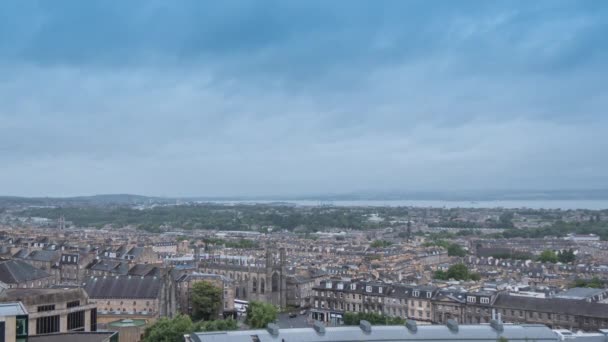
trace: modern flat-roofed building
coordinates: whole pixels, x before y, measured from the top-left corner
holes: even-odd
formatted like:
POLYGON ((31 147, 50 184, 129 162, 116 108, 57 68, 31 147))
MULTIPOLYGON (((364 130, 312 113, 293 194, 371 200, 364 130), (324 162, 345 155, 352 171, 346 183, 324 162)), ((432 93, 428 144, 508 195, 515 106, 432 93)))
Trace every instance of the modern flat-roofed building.
POLYGON ((25 307, 19 302, 10 302, 6 303, 0 303, 0 341, 26 341, 28 334, 28 313, 25 307))
POLYGON ((87 332, 96 330, 97 314, 96 305, 89 302, 88 297, 85 291, 79 288, 61 289, 4 289, 0 295, 0 302, 21 302, 28 313, 27 336, 56 333, 62 333, 78 331, 87 332))
POLYGON ((452 321, 445 325, 424 325, 418 326, 410 320, 406 326, 372 326, 367 322, 363 321, 361 326, 335 327, 325 327, 317 322, 313 328, 279 329, 276 325, 270 324, 268 329, 262 330, 251 330, 220 332, 196 333, 185 336, 186 341, 195 342, 236 342, 305 341, 309 342, 356 341, 388 341, 432 341, 436 342, 449 341, 462 341, 493 342, 500 341, 502 337, 511 342, 520 341, 559 341, 559 335, 544 325, 511 325, 505 324, 459 325, 452 321))

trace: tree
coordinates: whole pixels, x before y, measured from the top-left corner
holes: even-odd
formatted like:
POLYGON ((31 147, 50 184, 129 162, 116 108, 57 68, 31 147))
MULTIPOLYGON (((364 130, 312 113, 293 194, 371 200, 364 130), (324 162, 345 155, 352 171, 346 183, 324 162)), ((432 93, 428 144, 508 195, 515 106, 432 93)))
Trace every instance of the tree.
POLYGON ((575 282, 575 287, 581 287, 600 288, 604 288, 604 284, 603 283, 599 278, 595 277, 590 280, 581 279, 577 279, 575 282))
POLYGON ((178 342, 183 341, 183 335, 192 332, 194 327, 189 316, 179 315, 172 319, 162 318, 146 329, 144 335, 144 342, 178 342))
POLYGON ((570 263, 575 261, 576 257, 573 249, 570 249, 566 251, 562 251, 558 252, 557 256, 559 261, 563 263, 570 263))
POLYGON ((276 307, 271 304, 261 302, 253 301, 248 304, 246 315, 246 322, 251 328, 255 329, 264 328, 270 323, 274 322, 277 318, 278 311, 276 307))
POLYGON ((453 244, 449 244, 447 249, 448 253, 448 256, 453 256, 464 257, 466 254, 466 252, 460 245, 452 243, 453 244))
POLYGON ((372 312, 365 313, 361 312, 353 313, 355 312, 346 312, 344 315, 344 325, 358 325, 361 320, 365 320, 369 322, 373 325, 401 325, 405 323, 403 319, 399 317, 392 317, 372 312))
POLYGON ((370 247, 375 248, 382 248, 390 246, 392 244, 390 241, 382 240, 374 240, 370 245, 370 247))
POLYGON ((441 280, 449 280, 448 276, 446 272, 442 270, 437 270, 434 274, 434 279, 441 280))
POLYGON ((144 335, 144 342, 179 342, 183 341, 183 335, 195 332, 216 331, 233 330, 237 330, 237 321, 230 319, 226 320, 204 321, 193 324, 189 316, 179 315, 172 319, 162 318, 157 321, 151 326, 146 329, 144 335))
POLYGON ((195 282, 192 288, 193 318, 196 320, 212 320, 217 318, 222 304, 222 289, 207 281, 198 281, 200 282, 195 282))
POLYGON ((460 263, 461 264, 456 264, 449 267, 447 274, 448 279, 463 280, 469 280, 470 277, 468 268, 464 264, 460 263))
POLYGON ((200 332, 202 331, 206 332, 213 331, 220 331, 237 330, 237 321, 233 319, 224 319, 226 320, 221 320, 203 321, 195 324, 194 331, 200 332))
POLYGON ((542 252, 539 257, 538 260, 543 263, 554 263, 558 262, 558 258, 554 251, 550 250, 546 250, 542 252))

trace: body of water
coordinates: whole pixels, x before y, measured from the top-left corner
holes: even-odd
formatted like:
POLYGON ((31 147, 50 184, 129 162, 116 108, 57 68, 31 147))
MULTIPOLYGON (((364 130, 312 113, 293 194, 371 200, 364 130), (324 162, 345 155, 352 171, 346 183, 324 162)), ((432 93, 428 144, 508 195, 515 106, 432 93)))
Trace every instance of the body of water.
POLYGON ((287 203, 302 206, 319 206, 323 205, 347 207, 420 207, 447 208, 506 208, 515 209, 519 208, 540 209, 582 209, 597 210, 608 209, 608 200, 507 200, 485 201, 453 201, 431 200, 351 200, 325 201, 303 200, 244 200, 242 201, 210 201, 213 203, 236 204, 254 204, 287 203))

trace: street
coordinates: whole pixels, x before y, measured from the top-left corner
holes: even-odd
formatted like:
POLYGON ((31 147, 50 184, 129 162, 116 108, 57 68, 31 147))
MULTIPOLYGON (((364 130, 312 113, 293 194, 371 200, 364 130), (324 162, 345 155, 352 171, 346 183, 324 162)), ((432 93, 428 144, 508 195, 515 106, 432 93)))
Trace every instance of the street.
POLYGON ((297 328, 308 327, 309 325, 307 321, 307 319, 308 315, 302 315, 298 314, 297 317, 291 318, 289 317, 289 313, 280 313, 278 316, 278 323, 280 328, 297 328))

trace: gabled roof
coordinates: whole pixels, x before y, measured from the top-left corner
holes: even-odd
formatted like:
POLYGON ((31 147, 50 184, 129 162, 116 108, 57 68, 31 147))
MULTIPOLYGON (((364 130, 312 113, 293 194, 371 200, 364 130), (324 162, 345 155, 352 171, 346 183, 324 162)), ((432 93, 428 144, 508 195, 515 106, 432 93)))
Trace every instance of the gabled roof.
POLYGON ((162 285, 162 279, 158 277, 119 276, 109 276, 105 277, 92 277, 86 280, 84 287, 90 298, 108 298, 151 299, 159 298, 162 285))
POLYGON ((34 267, 27 263, 21 260, 8 260, 0 262, 0 281, 1 281, 7 284, 16 284, 39 279, 46 278, 50 276, 47 272, 34 267))
POLYGON ((60 255, 61 254, 57 251, 37 250, 35 250, 30 253, 25 259, 37 261, 52 262, 53 262, 59 259, 60 255))
POLYGON ((137 276, 160 276, 160 270, 157 266, 149 264, 136 264, 129 270, 128 275, 137 276))

